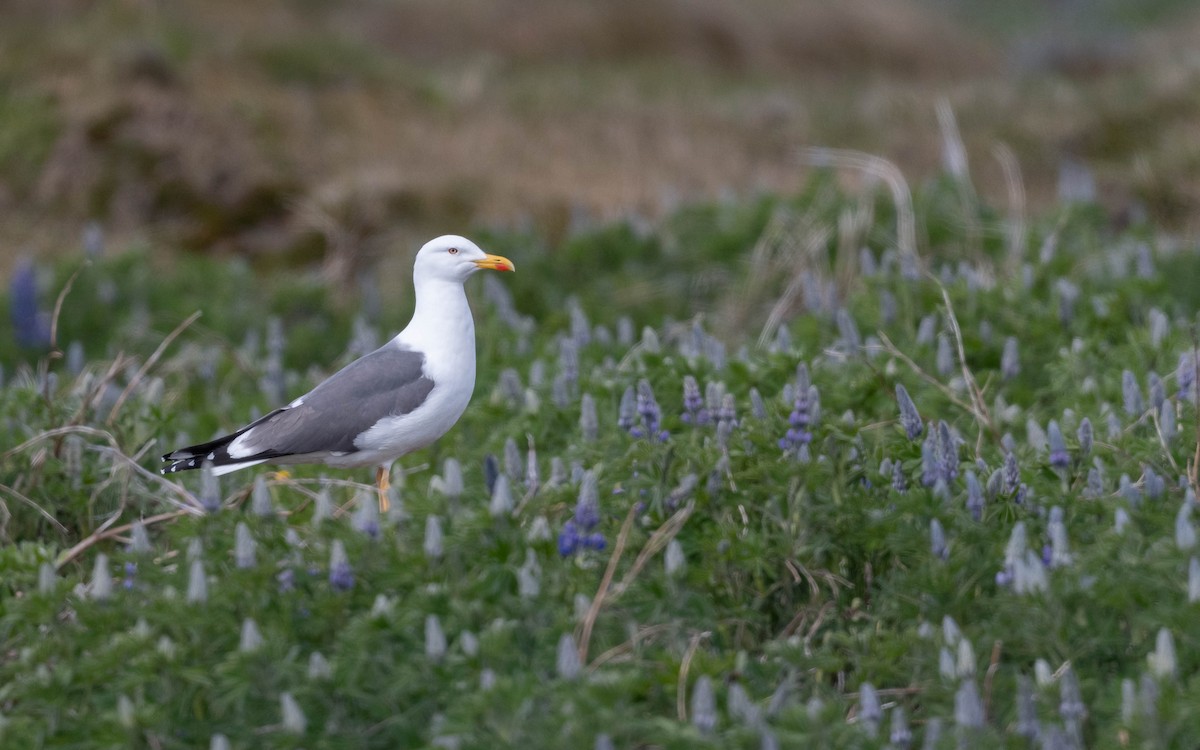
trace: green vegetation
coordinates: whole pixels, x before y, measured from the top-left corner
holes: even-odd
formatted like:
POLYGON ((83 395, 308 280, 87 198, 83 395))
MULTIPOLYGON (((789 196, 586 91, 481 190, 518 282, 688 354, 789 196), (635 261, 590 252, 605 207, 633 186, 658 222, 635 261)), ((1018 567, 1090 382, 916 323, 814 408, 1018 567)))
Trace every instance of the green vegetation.
MULTIPOLYGON (((58 322, 63 358, 4 349, 0 417, 9 437, 0 460, 0 739, 10 747, 225 747, 310 747, 642 747, 880 747, 941 732, 939 747, 1026 747, 1035 734, 1053 747, 1186 747, 1200 743, 1197 611, 1194 323, 1200 262, 1195 253, 1148 240, 1145 226, 1116 235, 1090 206, 1067 206, 1037 221, 1023 238, 949 178, 916 191, 919 262, 898 252, 895 207, 878 195, 848 196, 822 177, 793 198, 686 209, 653 228, 605 225, 554 248, 496 232, 483 244, 515 258, 518 275, 473 283, 481 363, 476 398, 458 426, 435 446, 407 458, 393 511, 377 519, 368 474, 301 466, 288 476, 250 469, 206 488, 198 475, 156 479, 158 453, 234 426, 274 405, 275 390, 297 394, 403 321, 405 303, 388 300, 377 321, 344 311, 307 277, 285 273, 259 280, 246 267, 191 258, 166 268, 141 251, 93 262, 75 277, 58 322), (901 419, 901 384, 923 420, 901 419), (155 351, 197 309, 203 316, 155 351)), ((66 261, 41 291, 46 309, 76 268, 66 261)))

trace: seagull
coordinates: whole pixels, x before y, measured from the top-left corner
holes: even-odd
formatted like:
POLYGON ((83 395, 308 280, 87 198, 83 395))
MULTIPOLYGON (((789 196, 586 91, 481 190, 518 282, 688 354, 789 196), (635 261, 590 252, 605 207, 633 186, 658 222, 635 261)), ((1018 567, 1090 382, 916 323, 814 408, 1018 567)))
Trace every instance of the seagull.
POLYGON ((446 235, 427 242, 416 255, 414 266, 415 311, 407 327, 384 345, 341 369, 305 394, 228 435, 162 455, 163 474, 196 469, 210 463, 216 476, 268 462, 275 464, 317 463, 342 468, 375 466, 380 511, 387 512, 390 467, 397 458, 431 444, 447 432, 464 413, 474 390, 476 370, 474 324, 463 283, 478 270, 515 271, 512 261, 486 253, 464 236, 446 235))

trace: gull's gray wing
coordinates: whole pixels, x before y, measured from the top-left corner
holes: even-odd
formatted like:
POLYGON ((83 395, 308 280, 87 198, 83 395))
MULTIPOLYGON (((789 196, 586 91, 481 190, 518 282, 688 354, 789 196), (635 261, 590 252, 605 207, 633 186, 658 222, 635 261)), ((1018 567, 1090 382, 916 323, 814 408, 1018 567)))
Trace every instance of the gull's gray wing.
POLYGON ((287 406, 274 411, 236 432, 213 441, 178 450, 163 457, 167 461, 177 461, 165 471, 197 468, 206 459, 217 466, 267 460, 289 456, 324 452, 346 454, 357 452, 356 438, 384 418, 408 414, 420 407, 434 387, 434 382, 423 373, 424 354, 390 343, 351 363, 287 406))

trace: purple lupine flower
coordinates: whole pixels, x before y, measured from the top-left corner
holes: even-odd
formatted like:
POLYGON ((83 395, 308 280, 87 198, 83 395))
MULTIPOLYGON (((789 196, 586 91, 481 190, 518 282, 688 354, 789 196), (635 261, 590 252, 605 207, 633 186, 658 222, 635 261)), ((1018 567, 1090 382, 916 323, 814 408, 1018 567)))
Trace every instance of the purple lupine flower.
POLYGON ((787 452, 797 451, 801 446, 806 446, 812 441, 813 436, 809 429, 810 421, 807 396, 798 395, 795 400, 793 410, 789 416, 789 427, 784 437, 779 439, 779 446, 787 452))
POLYGON ((914 440, 923 432, 924 426, 918 411, 908 392, 902 384, 896 384, 896 395, 900 412, 900 423, 910 440, 914 440))
POLYGON ((623 347, 628 347, 633 345, 634 341, 635 331, 633 321, 627 316, 621 316, 617 322, 617 332, 616 336, 618 344, 623 347))
POLYGON ((1077 432, 1077 436, 1079 443, 1079 451, 1081 458, 1086 458, 1091 452, 1094 438, 1092 425, 1089 419, 1085 417, 1080 422, 1077 432))
POLYGON ((1119 439, 1122 431, 1122 425, 1120 420, 1114 411, 1110 409, 1106 413, 1106 432, 1109 440, 1114 440, 1119 439))
POLYGON ((704 401, 705 407, 711 417, 714 417, 720 408, 725 391, 724 383, 717 381, 710 381, 705 383, 704 396, 704 401))
POLYGON ((1059 278, 1055 285, 1055 288, 1059 295, 1059 315, 1060 321, 1064 326, 1070 324, 1073 318, 1075 305, 1081 293, 1079 287, 1070 281, 1064 278, 1059 278))
POLYGON ((683 477, 678 485, 670 491, 664 505, 669 511, 673 511, 682 504, 691 496, 698 484, 698 476, 692 472, 683 477))
POLYGON ((637 416, 637 406, 634 386, 629 386, 624 392, 620 401, 618 417, 618 426, 622 429, 628 432, 634 429, 637 416))
POLYGON ((861 683, 859 692, 860 696, 859 718, 868 736, 873 738, 877 736, 883 714, 881 704, 877 693, 871 682, 861 683))
POLYGON ((570 386, 566 375, 561 372, 557 372, 552 380, 551 395, 551 399, 555 406, 560 409, 565 409, 571 403, 570 390, 570 386))
POLYGON ((577 382, 579 371, 579 351, 575 340, 568 337, 559 337, 558 374, 562 376, 567 386, 572 389, 577 382))
POLYGON ((576 525, 573 520, 568 519, 559 535, 557 544, 559 553, 563 557, 567 557, 573 554, 579 549, 580 543, 580 536, 576 525))
POLYGON ((749 396, 751 404, 751 413, 755 419, 761 420, 766 418, 766 407, 761 395, 757 388, 751 387, 749 390, 749 396))
POLYGON ((493 494, 496 481, 501 473, 498 461, 494 455, 489 453, 485 456, 484 465, 484 472, 485 484, 489 498, 493 494))
POLYGON ((1118 493, 1134 507, 1140 505, 1142 498, 1142 492, 1136 485, 1132 483, 1128 474, 1122 474, 1119 479, 1118 486, 1118 493))
POLYGON ((1082 747, 1082 724, 1087 715, 1087 710, 1084 703, 1078 679, 1069 663, 1060 678, 1060 700, 1059 713, 1064 722, 1068 734, 1072 740, 1067 744, 1074 747, 1082 747))
POLYGON ((1162 403, 1160 411, 1159 418, 1160 430, 1165 441, 1169 443, 1175 439, 1177 432, 1177 420, 1174 402, 1167 400, 1162 403))
POLYGON ((1155 472, 1151 466, 1145 465, 1142 480, 1143 491, 1146 497, 1153 499, 1160 498, 1165 491, 1166 480, 1155 472))
POLYGON ((736 424, 736 420, 723 420, 718 421, 716 436, 717 444, 723 451, 728 449, 728 441, 733 429, 736 424))
POLYGON ((1049 450, 1049 464, 1056 469, 1064 470, 1070 466, 1070 456, 1067 450, 1064 439, 1057 421, 1052 420, 1049 422, 1047 434, 1049 450))
POLYGON ((1001 494, 1003 479, 1003 468, 996 468, 989 476, 984 485, 985 495, 988 500, 993 500, 1001 494))
POLYGON ((1071 564, 1072 558, 1070 553, 1065 522, 1065 515, 1061 507, 1056 506, 1051 509, 1048 527, 1048 534, 1050 538, 1050 550, 1049 567, 1059 567, 1071 564))
POLYGON ((1154 372, 1148 373, 1148 390, 1151 403, 1156 410, 1161 408, 1166 399, 1165 387, 1160 377, 1154 372))
POLYGON ((1017 713, 1016 734, 1031 740, 1038 738, 1041 733, 1041 728, 1037 717, 1036 700, 1033 682, 1027 675, 1017 675, 1017 713))
POLYGON ((696 379, 691 375, 686 375, 683 380, 683 400, 684 412, 681 418, 685 423, 703 425, 710 421, 708 410, 704 408, 704 400, 696 379))
POLYGON ((48 315, 40 309, 38 297, 36 269, 33 263, 26 259, 21 259, 12 273, 10 284, 10 316, 18 346, 32 348, 44 348, 50 345, 50 323, 48 315))
POLYGON ((1014 453, 1010 452, 1005 455, 1003 470, 1003 490, 1006 495, 1010 495, 1017 490, 1020 484, 1020 470, 1014 453))
POLYGON ((733 394, 728 392, 723 394, 719 408, 716 414, 718 422, 734 426, 738 424, 735 398, 733 394))
POLYGON ((92 259, 101 257, 104 253, 105 235, 103 227, 99 222, 92 220, 85 227, 81 237, 81 242, 84 254, 87 258, 92 259))
POLYGON ((937 436, 931 422, 931 429, 927 431, 921 447, 921 460, 922 470, 921 481, 924 486, 931 487, 935 485, 939 478, 939 471, 937 457, 937 436))
POLYGON ((979 336, 981 341, 986 345, 990 345, 992 341, 994 333, 992 325, 989 320, 983 320, 979 326, 979 336))
POLYGON ((587 317, 578 299, 572 298, 568 304, 570 323, 571 339, 576 343, 577 347, 586 347, 591 341, 591 327, 587 317))
POLYGON ((907 478, 904 473, 901 463, 898 461, 892 465, 892 489, 899 493, 903 494, 907 492, 908 484, 907 478))
POLYGON ((524 463, 518 447, 514 438, 509 437, 505 440, 504 449, 504 473, 513 480, 516 481, 524 475, 524 463))
POLYGON ((1138 277, 1142 279, 1151 279, 1155 276, 1153 257, 1149 245, 1143 242, 1137 244, 1135 251, 1135 267, 1138 277))
POLYGON ((939 520, 935 518, 930 521, 930 537, 931 551, 934 556, 944 561, 948 558, 949 552, 944 530, 939 520))
POLYGON ((1001 365, 1000 369, 1003 380, 1010 380, 1016 377, 1020 371, 1018 348, 1018 342, 1016 337, 1011 336, 1006 338, 1001 357, 1001 365))
POLYGON ((984 497, 983 490, 974 471, 968 470, 966 474, 967 490, 966 507, 976 521, 982 520, 982 513, 984 505, 984 497))
POLYGON ((209 513, 215 513, 220 510, 221 504, 219 481, 214 471, 212 462, 206 460, 202 463, 201 472, 201 485, 199 498, 202 508, 209 513))
POLYGON ((122 582, 122 585, 125 590, 131 590, 134 588, 137 571, 137 563, 128 560, 124 565, 124 578, 122 582))
POLYGON ((935 455, 937 459, 939 477, 949 485, 955 480, 958 474, 958 450, 957 445, 948 425, 943 421, 939 421, 938 426, 937 449, 935 455))
POLYGON ((536 449, 533 440, 532 436, 528 436, 528 446, 526 454, 525 471, 525 486, 527 493, 531 495, 537 492, 541 485, 540 474, 536 449))
POLYGON ((293 569, 289 567, 279 572, 276 577, 278 584, 279 592, 286 593, 295 589, 295 574, 293 569))
POLYGON ((880 316, 884 325, 890 325, 895 322, 897 316, 898 306, 895 296, 889 290, 883 290, 880 294, 879 300, 880 306, 880 316))
POLYGON ((347 591, 353 588, 355 580, 354 572, 349 563, 343 543, 339 540, 334 540, 331 549, 330 559, 329 582, 332 588, 338 591, 347 591))
POLYGON ((789 416, 789 428, 784 437, 780 439, 779 444, 784 451, 797 453, 811 443, 813 436, 810 430, 813 422, 812 407, 812 396, 815 388, 809 385, 806 367, 802 363, 797 370, 799 375, 793 403, 793 409, 789 416))
POLYGON ((642 378, 637 385, 636 400, 636 411, 640 419, 640 424, 636 424, 628 431, 635 437, 650 437, 663 442, 669 437, 669 433, 661 428, 661 410, 654 396, 652 388, 648 380, 642 378))
POLYGON ((589 531, 600 522, 598 483, 593 471, 586 472, 582 481, 575 512, 575 520, 583 530, 589 531))
POLYGON ((596 408, 594 398, 588 393, 584 393, 581 399, 580 422, 580 426, 583 439, 590 442, 596 440, 598 435, 598 422, 596 408))
POLYGON ((602 550, 606 545, 606 540, 602 533, 595 530, 600 521, 598 483, 593 471, 586 471, 582 478, 579 496, 573 518, 567 520, 558 538, 558 549, 561 556, 567 557, 585 549, 602 550))
POLYGON ((1141 414, 1144 410, 1143 400, 1141 392, 1135 376, 1130 370, 1124 370, 1122 374, 1122 392, 1124 409, 1127 414, 1135 416, 1141 414))
POLYGON ((861 337, 855 321, 853 317, 847 309, 843 308, 839 308, 835 314, 835 318, 838 329, 842 347, 851 352, 857 352, 861 347, 861 337))
POLYGON ((935 333, 936 319, 935 315, 931 314, 925 316, 920 320, 915 340, 916 344, 921 345, 928 345, 933 343, 935 338, 935 333))
POLYGON ((709 472, 706 482, 706 489, 710 497, 716 497, 722 487, 724 479, 730 472, 730 461, 728 453, 723 452, 709 472))
POLYGON ((938 345, 936 350, 935 363, 937 372, 944 377, 950 375, 954 370, 954 356, 951 348, 949 336, 943 334, 938 336, 938 345))
POLYGON ((1191 349, 1180 354, 1176 375, 1179 390, 1176 397, 1185 400, 1194 401, 1196 397, 1195 389, 1196 379, 1196 352, 1191 349))

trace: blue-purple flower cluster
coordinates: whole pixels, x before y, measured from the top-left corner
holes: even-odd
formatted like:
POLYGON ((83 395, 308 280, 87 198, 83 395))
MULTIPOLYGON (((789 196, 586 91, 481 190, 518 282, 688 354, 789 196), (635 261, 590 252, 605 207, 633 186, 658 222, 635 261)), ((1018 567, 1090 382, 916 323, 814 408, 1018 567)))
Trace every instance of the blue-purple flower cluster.
POLYGON ((705 405, 704 399, 699 386, 694 376, 686 375, 683 380, 683 402, 684 410, 681 416, 683 422, 696 425, 708 425, 711 421, 711 416, 705 405))
POLYGON ((896 385, 896 395, 900 412, 900 423, 910 440, 914 440, 923 433, 924 426, 919 413, 913 401, 905 388, 901 383, 896 385))
POLYGON ((934 487, 941 483, 948 487, 954 482, 958 475, 958 449, 949 427, 944 421, 939 421, 935 428, 931 426, 922 445, 922 484, 928 487, 934 487))
POLYGON ((1049 464, 1056 469, 1064 470, 1070 466, 1070 455, 1066 447, 1065 441, 1057 421, 1050 420, 1047 432, 1049 452, 1049 464))
POLYGON ((561 556, 567 557, 585 550, 603 550, 606 545, 606 540, 602 533, 595 530, 600 521, 598 484, 593 472, 587 471, 582 479, 580 492, 573 517, 567 520, 558 538, 558 549, 561 556))
POLYGON ((661 427, 662 411, 654 396, 650 383, 646 379, 639 380, 636 391, 632 387, 627 389, 623 396, 619 409, 618 425, 635 438, 649 437, 664 443, 670 436, 669 432, 661 427))
POLYGON ((779 446, 787 453, 793 454, 802 459, 808 456, 808 447, 813 439, 812 427, 816 420, 814 404, 818 396, 815 386, 811 385, 806 365, 802 363, 797 367, 797 381, 794 389, 793 408, 788 419, 788 430, 779 441, 779 446))

